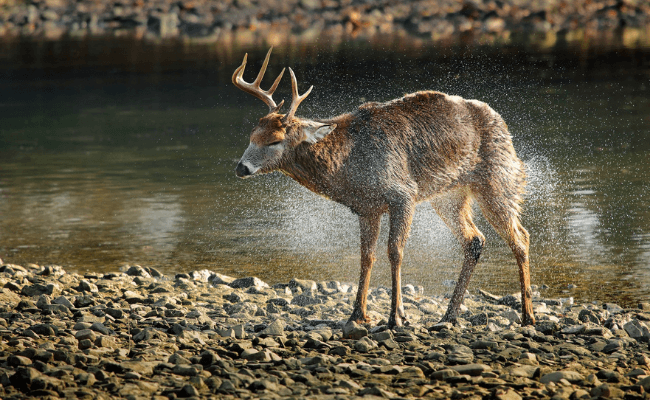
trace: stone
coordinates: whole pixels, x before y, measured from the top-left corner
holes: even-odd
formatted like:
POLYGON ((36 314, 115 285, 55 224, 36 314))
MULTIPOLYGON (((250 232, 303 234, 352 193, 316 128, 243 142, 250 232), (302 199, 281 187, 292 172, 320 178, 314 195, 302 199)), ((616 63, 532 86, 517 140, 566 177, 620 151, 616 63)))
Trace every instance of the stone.
POLYGON ((618 305, 613 303, 606 303, 605 305, 604 303, 604 308, 611 314, 619 314, 625 311, 624 310, 624 309, 618 305))
POLYGON ((152 277, 150 273, 144 268, 139 265, 135 265, 131 266, 127 269, 126 274, 130 276, 137 276, 146 278, 150 278, 152 277))
POLYGON ((355 321, 348 321, 343 328, 343 337, 347 339, 351 339, 356 340, 360 339, 363 337, 368 335, 368 332, 366 328, 357 324, 355 321))
POLYGON ((498 387, 492 390, 492 399, 499 400, 522 400, 522 398, 514 389, 505 387, 498 387))
POLYGON ((267 350, 260 351, 250 348, 252 349, 247 349, 242 352, 241 357, 242 358, 249 361, 266 362, 270 362, 272 359, 269 351, 267 350))
POLYGON ((567 370, 557 371, 549 373, 544 375, 540 378, 540 382, 546 384, 552 382, 556 383, 563 379, 569 382, 574 383, 585 381, 585 377, 581 374, 575 371, 567 370))
POLYGON ((453 369, 449 368, 445 369, 444 369, 432 372, 430 375, 431 378, 437 380, 446 380, 451 377, 460 376, 459 372, 453 369))
POLYGON ((306 306, 316 304, 321 304, 322 300, 318 298, 302 294, 301 294, 294 296, 294 297, 291 302, 292 304, 303 307, 306 306))
POLYGON ((248 277, 236 279, 229 284, 230 287, 235 288, 247 288, 252 287, 265 288, 269 288, 268 284, 256 277, 248 277))
POLYGON ((488 314, 484 312, 473 315, 467 320, 473 325, 471 326, 476 326, 487 325, 489 321, 488 314))
POLYGON ((195 366, 191 365, 182 365, 178 364, 180 365, 175 365, 172 369, 172 373, 182 376, 188 376, 190 377, 199 375, 199 371, 195 366))
POLYGON ((98 287, 94 284, 90 282, 87 280, 81 280, 78 288, 80 292, 98 293, 98 287))
POLYGON ((31 387, 35 380, 42 376, 40 372, 33 368, 29 367, 19 367, 13 375, 9 379, 12 386, 19 390, 23 391, 27 391, 31 387))
POLYGON ((7 364, 10 366, 14 367, 27 366, 32 364, 32 360, 30 358, 18 355, 12 354, 7 359, 7 364))
POLYGON ((96 377, 92 374, 88 373, 80 373, 76 375, 75 376, 75 382, 80 385, 87 386, 92 386, 97 381, 96 377))
POLYGON ((540 367, 536 366, 528 365, 520 365, 512 367, 507 371, 511 376, 528 378, 531 379, 535 379, 540 377, 541 371, 540 367))
POLYGON ((586 326, 581 324, 577 325, 569 325, 563 328, 559 331, 563 334, 580 334, 586 331, 586 326))
POLYGON ((213 273, 208 279, 208 282, 213 285, 228 285, 233 282, 236 278, 217 273, 213 273))
POLYGON ((317 283, 314 281, 310 280, 296 279, 294 278, 289 282, 288 287, 291 289, 301 288, 301 292, 306 292, 318 290, 317 283))
POLYGON ((36 324, 29 327, 29 329, 33 331, 35 333, 42 336, 55 336, 58 330, 53 325, 49 324, 36 324))
POLYGON ((377 344, 367 336, 365 336, 355 342, 354 346, 355 350, 362 353, 366 353, 372 350, 373 349, 377 348, 377 344))
POLYGON ((187 358, 178 353, 174 353, 169 357, 167 361, 170 363, 177 365, 184 364, 191 364, 190 360, 187 358))
POLYGON ((436 331, 436 332, 440 331, 444 329, 450 330, 453 328, 453 324, 452 324, 448 322, 441 322, 434 325, 429 328, 430 331, 436 331))
POLYGON ((88 339, 89 340, 94 341, 97 337, 94 331, 93 331, 89 329, 84 329, 77 331, 75 334, 75 339, 80 340, 88 339))
POLYGON ((469 364, 474 360, 474 356, 472 351, 469 347, 462 345, 451 345, 447 350, 449 354, 447 355, 447 359, 450 364, 469 364))
POLYGON ((521 324, 521 317, 519 313, 513 309, 509 309, 504 311, 501 313, 501 316, 507 319, 512 323, 517 324, 521 324))
POLYGON ((195 387, 190 384, 187 384, 182 387, 179 392, 179 397, 198 397, 200 396, 200 392, 195 387))
POLYGON ((619 388, 605 383, 595 387, 591 389, 590 394, 593 398, 607 398, 620 399, 624 397, 625 393, 619 388))
POLYGON ((458 372, 459 374, 464 375, 477 376, 481 376, 482 373, 491 371, 492 369, 490 366, 482 364, 472 363, 473 364, 468 364, 452 366, 449 368, 458 372))
POLYGON ((645 341, 649 341, 647 340, 650 339, 650 331, 646 325, 642 322, 636 319, 634 319, 622 325, 624 329, 628 335, 634 339, 645 341))
POLYGON ((90 329, 94 331, 98 332, 104 335, 110 335, 112 331, 105 327, 103 323, 99 322, 95 322, 91 324, 90 329))

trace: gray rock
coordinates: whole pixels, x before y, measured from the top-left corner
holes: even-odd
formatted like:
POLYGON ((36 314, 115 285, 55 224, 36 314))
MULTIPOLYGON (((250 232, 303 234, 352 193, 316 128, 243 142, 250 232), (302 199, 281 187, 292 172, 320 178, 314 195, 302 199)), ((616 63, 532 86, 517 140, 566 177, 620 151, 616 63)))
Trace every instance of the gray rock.
POLYGON ((32 360, 27 357, 22 356, 13 354, 14 355, 10 355, 7 359, 7 364, 10 366, 14 367, 27 366, 32 364, 32 360))
POLYGON ((81 280, 78 288, 80 292, 85 292, 96 293, 99 291, 97 286, 87 280, 81 280))
POLYGON ((378 342, 379 342, 394 338, 393 334, 390 330, 386 330, 381 332, 375 333, 371 335, 372 339, 378 342))
POLYGON ((522 398, 514 389, 506 387, 498 387, 492 390, 492 398, 496 400, 522 400, 522 398))
POLYGON ((549 373, 544 375, 540 378, 540 383, 547 384, 551 382, 558 382, 562 379, 566 379, 568 381, 572 383, 576 383, 584 381, 585 377, 581 374, 575 371, 567 370, 562 371, 557 371, 549 373))
POLYGON ((606 303, 604 306, 605 309, 612 314, 619 314, 625 311, 624 310, 624 309, 618 305, 613 303, 606 303))
POLYGON ((521 317, 519 313, 513 309, 509 309, 504 311, 501 313, 501 316, 507 319, 512 323, 517 324, 521 324, 521 317))
POLYGON ((440 331, 444 329, 450 330, 453 328, 453 324, 452 324, 448 322, 441 322, 432 326, 429 330, 434 331, 440 331))
POLYGON ((520 365, 511 368, 508 372, 511 376, 519 377, 523 377, 531 379, 537 378, 541 375, 541 370, 539 366, 525 365, 520 365))
POLYGON ((449 368, 436 371, 430 374, 430 378, 437 380, 446 380, 451 377, 459 376, 461 374, 455 370, 449 368))
POLYGON ((91 330, 98 332, 104 335, 109 335, 112 333, 109 329, 105 327, 103 323, 99 322, 94 322, 90 327, 91 330))
POLYGON ((121 309, 115 308, 107 308, 103 310, 106 314, 116 319, 120 319, 124 318, 124 313, 121 309))
POLYGON ((150 273, 144 268, 138 265, 134 265, 134 266, 129 267, 127 271, 126 272, 127 275, 132 276, 137 276, 146 278, 150 278, 152 277, 150 273))
POLYGON ((640 340, 648 341, 650 338, 650 331, 646 325, 642 322, 636 319, 634 319, 624 324, 623 327, 629 336, 635 339, 640 340))
POLYGON ((347 339, 352 339, 357 340, 363 337, 368 335, 368 332, 366 328, 357 324, 356 322, 352 321, 348 321, 343 328, 343 337, 347 339))
POLYGON ((289 282, 288 287, 292 289, 299 288, 300 288, 302 292, 316 291, 318 289, 317 284, 315 281, 309 280, 295 279, 295 278, 289 282))
POLYGON ((276 319, 269 325, 264 329, 257 334, 262 337, 273 336, 280 336, 284 334, 285 322, 281 319, 276 319))
POLYGON ((448 352, 447 359, 450 364, 469 364, 474 360, 474 356, 472 351, 469 347, 462 345, 450 345, 447 350, 448 352))
POLYGON ((372 340, 366 336, 365 336, 355 342, 354 346, 355 350, 362 353, 366 353, 378 347, 376 343, 372 340))
POLYGON ((235 281, 237 279, 235 278, 217 273, 215 273, 208 278, 208 282, 213 285, 228 285, 235 281))
POLYGON ((580 311, 578 318, 581 322, 588 323, 600 324, 600 320, 596 314, 591 310, 584 309, 580 311))
POLYGON ((469 347, 472 349, 496 349, 498 345, 499 344, 495 341, 485 340, 479 340, 472 342, 469 347))
POLYGON ((78 340, 82 340, 87 339, 93 341, 97 338, 96 333, 89 329, 83 329, 78 331, 75 334, 75 338, 78 340))
POLYGON ((563 334, 579 334, 584 333, 586 329, 585 325, 580 324, 578 325, 569 325, 563 328, 559 331, 563 334))
POLYGON ((484 364, 478 364, 475 363, 471 364, 458 365, 450 367, 450 368, 456 371, 461 375, 480 376, 482 373, 491 371, 493 369, 489 366, 484 364))
POLYGON ((58 330, 53 325, 49 324, 36 324, 31 326, 28 328, 37 334, 44 336, 55 336, 58 330))
POLYGON ((187 384, 182 387, 179 392, 179 397, 190 397, 195 398, 200 396, 200 392, 193 386, 189 384, 187 384))
POLYGON ((249 361, 265 362, 269 362, 272 360, 270 352, 267 350, 260 351, 250 348, 252 349, 247 349, 242 352, 241 357, 242 358, 249 361))
POLYGON ((277 306, 284 307, 290 304, 290 301, 286 299, 282 298, 272 298, 268 300, 267 301, 268 304, 272 304, 277 306))
POLYGON ((172 373, 182 376, 198 376, 200 371, 194 366, 192 365, 186 365, 178 364, 180 365, 175 365, 172 369, 172 373))
POLYGON ((321 304, 322 300, 318 298, 302 294, 298 295, 297 295, 293 298, 291 303, 295 305, 303 307, 309 305, 317 304, 321 304))
POLYGON ((176 365, 185 364, 189 365, 191 362, 190 360, 178 353, 174 353, 168 358, 168 362, 176 365))
POLYGON ((13 375, 9 379, 12 386, 19 390, 23 391, 27 391, 31 387, 35 380, 41 377, 42 375, 39 371, 33 368, 29 367, 19 367, 13 375))
POLYGON ((247 288, 251 287, 268 288, 269 286, 268 284, 256 277, 248 277, 236 279, 229 284, 230 287, 235 288, 247 288))
POLYGON ((70 309, 74 308, 74 306, 73 304, 67 297, 63 296, 59 296, 52 300, 52 303, 62 305, 70 309))
POLYGON ((476 326, 487 325, 489 320, 487 313, 483 312, 471 316, 468 320, 472 325, 472 326, 476 326))

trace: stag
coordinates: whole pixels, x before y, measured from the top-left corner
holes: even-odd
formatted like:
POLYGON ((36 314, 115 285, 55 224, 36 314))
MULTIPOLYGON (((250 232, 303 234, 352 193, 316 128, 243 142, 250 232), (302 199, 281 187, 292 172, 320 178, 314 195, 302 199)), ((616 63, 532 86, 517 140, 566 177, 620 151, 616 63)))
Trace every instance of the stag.
POLYGON ((383 212, 389 214, 388 256, 391 265, 392 287, 389 327, 400 326, 406 318, 401 295, 401 263, 416 204, 427 200, 459 241, 464 252, 464 259, 459 278, 442 321, 455 323, 466 290, 485 243, 485 238, 472 221, 472 202, 477 201, 485 217, 512 249, 518 265, 522 299, 522 325, 534 324, 529 271, 529 235, 520 222, 520 206, 525 183, 524 165, 516 155, 508 129, 501 116, 485 103, 432 91, 421 91, 384 103, 371 102, 363 104, 354 111, 328 119, 311 120, 294 116, 298 107, 310 93, 313 86, 300 96, 295 75, 291 69, 292 102, 286 114, 280 114, 284 101, 277 105, 272 97, 284 73, 284 68, 269 90, 261 90, 260 85, 268 64, 271 47, 255 80, 251 84, 242 79, 248 55, 233 74, 232 81, 236 87, 262 100, 269 108, 269 113, 260 119, 250 136, 250 142, 235 170, 237 177, 245 178, 278 170, 312 191, 346 206, 359 217, 361 265, 359 285, 350 321, 370 323, 366 310, 367 294, 383 212))

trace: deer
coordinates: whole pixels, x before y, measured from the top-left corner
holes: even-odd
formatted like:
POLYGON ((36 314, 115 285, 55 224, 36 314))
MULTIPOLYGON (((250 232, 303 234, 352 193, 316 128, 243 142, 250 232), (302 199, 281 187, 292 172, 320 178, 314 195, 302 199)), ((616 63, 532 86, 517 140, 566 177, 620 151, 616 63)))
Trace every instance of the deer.
POLYGON ((367 296, 379 233, 381 216, 387 212, 389 217, 388 252, 392 282, 390 315, 387 324, 389 328, 401 326, 407 321, 401 293, 401 263, 416 204, 428 201, 462 246, 464 257, 459 277, 441 322, 458 323, 459 311, 471 277, 485 244, 485 238, 473 222, 472 203, 476 201, 487 220, 510 247, 517 262, 521 289, 522 325, 534 325, 529 266, 529 234, 519 221, 525 184, 525 166, 516 154, 507 125, 498 113, 485 103, 435 91, 420 91, 386 102, 367 102, 351 112, 327 119, 308 119, 295 116, 298 107, 312 91, 313 85, 300 96, 296 76, 290 67, 292 101, 286 114, 280 113, 285 100, 277 104, 272 97, 284 73, 284 68, 267 91, 260 88, 272 51, 271 47, 256 78, 251 84, 243 79, 248 53, 232 75, 234 86, 262 100, 270 110, 251 131, 249 144, 235 168, 236 176, 243 178, 279 171, 315 193, 347 206, 359 218, 360 236, 360 279, 350 320, 362 324, 371 322, 367 313, 367 296))

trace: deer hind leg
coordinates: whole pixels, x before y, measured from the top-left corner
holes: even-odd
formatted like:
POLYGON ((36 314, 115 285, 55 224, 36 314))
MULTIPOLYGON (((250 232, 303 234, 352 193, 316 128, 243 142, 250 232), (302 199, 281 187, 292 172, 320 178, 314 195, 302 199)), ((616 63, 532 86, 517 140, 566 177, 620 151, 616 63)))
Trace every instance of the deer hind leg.
POLYGON ((403 250, 407 240, 411 225, 414 211, 414 204, 409 200, 405 200, 389 207, 390 219, 390 226, 388 242, 388 256, 391 266, 392 285, 391 302, 391 308, 388 323, 388 327, 402 326, 403 322, 406 317, 403 306, 401 288, 401 265, 403 257, 403 250))
POLYGON ((380 229, 380 214, 374 214, 372 215, 359 217, 360 226, 361 268, 359 285, 352 315, 348 320, 363 323, 369 322, 366 312, 367 306, 367 293, 372 269, 375 259, 375 251, 380 229))
POLYGON ((508 244, 515 256, 518 266, 522 297, 522 325, 531 325, 535 323, 532 304, 532 291, 530 287, 529 254, 529 234, 522 225, 519 218, 519 205, 520 199, 519 194, 514 195, 509 198, 503 194, 503 191, 497 192, 496 191, 482 190, 477 195, 477 199, 484 215, 497 232, 508 244))
POLYGON ((464 190, 460 190, 447 196, 437 198, 430 201, 432 205, 443 221, 448 226, 463 248, 464 258, 463 265, 455 288, 449 303, 446 314, 442 318, 441 322, 449 322, 456 323, 458 313, 474 269, 480 257, 485 241, 483 234, 477 229, 472 220, 472 197, 464 190))

